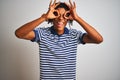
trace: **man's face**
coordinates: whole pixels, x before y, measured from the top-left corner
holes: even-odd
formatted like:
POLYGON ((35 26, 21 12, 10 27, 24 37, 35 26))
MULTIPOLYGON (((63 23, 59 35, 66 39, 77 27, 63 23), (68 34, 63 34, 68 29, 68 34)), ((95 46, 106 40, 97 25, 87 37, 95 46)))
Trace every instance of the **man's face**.
POLYGON ((59 13, 59 17, 55 18, 53 21, 54 28, 58 31, 64 31, 64 27, 65 27, 67 23, 67 19, 65 19, 64 15, 66 11, 64 8, 59 8, 57 9, 59 13))

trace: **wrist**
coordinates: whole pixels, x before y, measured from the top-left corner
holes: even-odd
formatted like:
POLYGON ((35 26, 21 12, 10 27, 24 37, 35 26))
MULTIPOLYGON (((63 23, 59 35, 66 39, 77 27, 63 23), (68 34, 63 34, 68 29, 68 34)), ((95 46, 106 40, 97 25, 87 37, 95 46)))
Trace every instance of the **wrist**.
POLYGON ((74 20, 77 21, 78 21, 80 17, 78 16, 79 15, 75 16, 74 20))
POLYGON ((47 17, 46 14, 42 14, 41 18, 46 21, 47 21, 47 17))

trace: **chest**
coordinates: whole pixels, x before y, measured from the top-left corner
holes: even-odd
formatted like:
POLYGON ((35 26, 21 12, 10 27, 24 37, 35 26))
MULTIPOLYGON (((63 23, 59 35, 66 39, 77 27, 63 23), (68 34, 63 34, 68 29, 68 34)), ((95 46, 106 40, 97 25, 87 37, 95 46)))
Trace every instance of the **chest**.
POLYGON ((53 47, 57 47, 61 48, 73 46, 77 46, 77 38, 72 37, 71 35, 65 34, 60 36, 58 35, 48 34, 50 35, 43 35, 41 38, 41 42, 40 43, 45 45, 48 46, 53 47))

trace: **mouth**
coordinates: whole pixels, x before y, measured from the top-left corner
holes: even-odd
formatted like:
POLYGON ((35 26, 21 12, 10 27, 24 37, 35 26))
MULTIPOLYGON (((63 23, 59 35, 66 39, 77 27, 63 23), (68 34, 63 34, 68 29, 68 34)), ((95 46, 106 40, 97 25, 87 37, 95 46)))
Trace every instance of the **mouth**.
POLYGON ((59 27, 63 26, 64 23, 62 22, 57 22, 57 26, 59 27))

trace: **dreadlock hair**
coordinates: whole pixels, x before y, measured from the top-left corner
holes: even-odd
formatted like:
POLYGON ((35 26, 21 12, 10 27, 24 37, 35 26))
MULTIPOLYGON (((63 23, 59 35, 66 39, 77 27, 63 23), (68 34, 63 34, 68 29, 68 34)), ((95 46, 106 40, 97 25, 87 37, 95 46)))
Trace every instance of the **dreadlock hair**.
MULTIPOLYGON (((55 9, 62 8, 63 8, 67 11, 71 10, 69 8, 65 3, 61 2, 60 3, 58 6, 57 5, 55 9)), ((68 22, 70 27, 73 23, 73 20, 69 20, 68 22)), ((48 24, 53 22, 53 19, 48 19, 48 24)), ((57 2, 56 4, 58 4, 57 2)))

